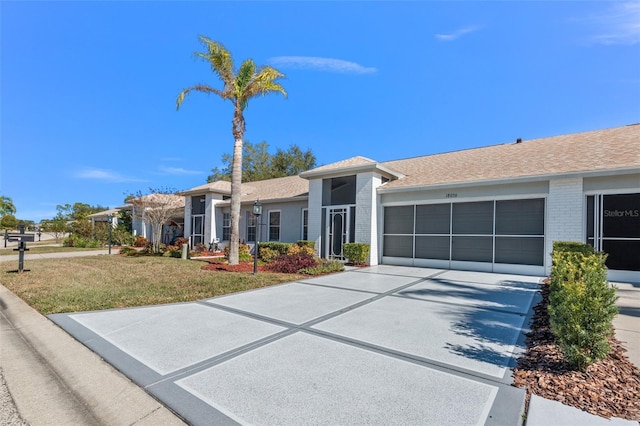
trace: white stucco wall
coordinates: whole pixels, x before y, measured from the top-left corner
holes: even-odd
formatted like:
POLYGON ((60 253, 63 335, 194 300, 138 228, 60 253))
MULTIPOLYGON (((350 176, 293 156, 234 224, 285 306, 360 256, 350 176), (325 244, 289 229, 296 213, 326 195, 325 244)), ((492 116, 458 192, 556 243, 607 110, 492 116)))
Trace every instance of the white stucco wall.
POLYGON ((192 196, 185 196, 184 224, 183 233, 184 237, 191 241, 191 228, 192 222, 191 218, 192 206, 192 196))
POLYGON ((312 179, 309 183, 308 214, 308 239, 315 241, 315 246, 316 254, 320 255, 321 245, 321 241, 323 233, 322 226, 322 179, 312 179))
POLYGON ((356 185, 355 242, 369 244, 370 248, 369 265, 378 265, 378 235, 377 228, 378 224, 377 217, 377 196, 376 189, 381 183, 381 176, 372 172, 358 174, 356 178, 356 185))

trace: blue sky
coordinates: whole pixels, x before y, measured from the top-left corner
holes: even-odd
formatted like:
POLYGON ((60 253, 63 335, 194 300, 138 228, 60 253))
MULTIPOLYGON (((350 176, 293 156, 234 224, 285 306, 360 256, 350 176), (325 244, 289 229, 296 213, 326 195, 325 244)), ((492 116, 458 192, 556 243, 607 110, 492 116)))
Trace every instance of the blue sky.
POLYGON ((255 143, 267 140, 272 150, 296 144, 315 153, 320 166, 357 155, 381 161, 617 126, 640 122, 640 2, 595 1, 465 2, 300 2, 124 2, 1 2, 0 105, 0 194, 13 197, 19 219, 38 220, 55 216, 55 205, 78 202, 116 207, 128 194, 160 187, 180 190, 203 184, 212 167, 220 166, 221 155, 232 151, 231 104, 196 92, 176 111, 175 100, 180 90, 198 83, 220 86, 207 64, 194 58, 199 33, 221 42, 233 53, 237 64, 251 56, 258 64, 273 65, 286 74, 287 99, 275 95, 253 100, 246 112, 247 128, 245 139, 255 143))

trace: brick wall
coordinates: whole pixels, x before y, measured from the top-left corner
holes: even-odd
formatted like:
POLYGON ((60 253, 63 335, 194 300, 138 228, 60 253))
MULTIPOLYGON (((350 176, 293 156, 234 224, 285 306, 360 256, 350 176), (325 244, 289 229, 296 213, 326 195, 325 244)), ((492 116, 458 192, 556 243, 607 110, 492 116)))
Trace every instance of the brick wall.
POLYGON ((550 257, 554 241, 570 241, 583 242, 584 238, 584 222, 583 224, 584 212, 583 178, 552 179, 549 184, 549 193, 547 201, 547 220, 546 261, 547 273, 549 273, 551 264, 550 257))

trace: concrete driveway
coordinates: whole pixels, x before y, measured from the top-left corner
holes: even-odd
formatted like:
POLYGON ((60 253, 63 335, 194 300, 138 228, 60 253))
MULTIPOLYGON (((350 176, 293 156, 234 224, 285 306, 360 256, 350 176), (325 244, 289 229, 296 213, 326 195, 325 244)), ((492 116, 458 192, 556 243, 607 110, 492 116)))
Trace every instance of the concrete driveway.
POLYGON ((387 266, 377 266, 189 303, 72 314, 52 314, 51 319, 192 424, 431 424, 521 424, 525 391, 511 386, 510 369, 525 343, 522 328, 527 322, 541 277, 387 266))

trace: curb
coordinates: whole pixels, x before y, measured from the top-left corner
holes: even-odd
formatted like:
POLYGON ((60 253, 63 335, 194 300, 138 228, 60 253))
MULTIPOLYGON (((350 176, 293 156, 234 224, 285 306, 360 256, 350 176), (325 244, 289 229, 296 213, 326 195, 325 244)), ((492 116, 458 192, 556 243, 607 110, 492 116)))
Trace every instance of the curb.
POLYGON ((5 380, 21 416, 32 425, 44 424, 165 425, 184 425, 181 419, 135 384, 57 326, 0 284, 0 339, 3 343, 0 358, 5 380))

